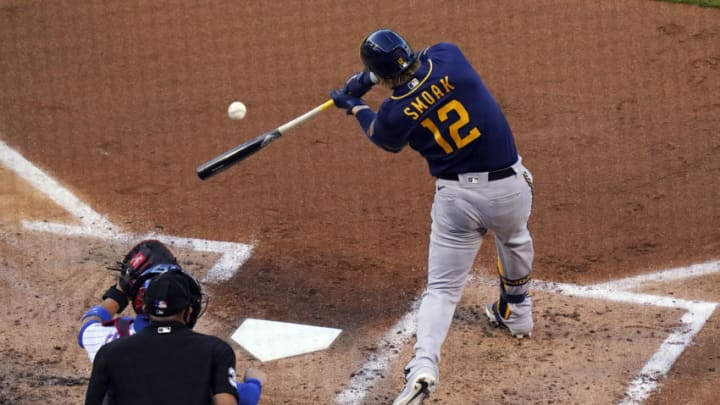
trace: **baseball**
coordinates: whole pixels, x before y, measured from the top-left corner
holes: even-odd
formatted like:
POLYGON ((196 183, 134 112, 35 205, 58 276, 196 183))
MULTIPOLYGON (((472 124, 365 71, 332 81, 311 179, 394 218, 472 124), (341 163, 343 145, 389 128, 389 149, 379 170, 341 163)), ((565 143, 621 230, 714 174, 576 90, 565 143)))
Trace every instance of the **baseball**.
POLYGON ((228 107, 228 115, 230 119, 235 120, 241 120, 245 117, 247 110, 245 104, 239 101, 233 101, 228 107))

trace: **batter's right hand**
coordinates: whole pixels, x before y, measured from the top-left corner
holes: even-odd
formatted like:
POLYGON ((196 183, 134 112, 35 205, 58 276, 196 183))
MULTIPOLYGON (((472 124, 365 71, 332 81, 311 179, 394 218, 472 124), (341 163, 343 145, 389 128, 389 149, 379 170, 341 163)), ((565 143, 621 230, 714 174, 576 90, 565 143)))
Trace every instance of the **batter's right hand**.
POLYGON ((330 94, 333 100, 336 107, 341 109, 345 109, 348 115, 351 115, 353 107, 360 105, 365 105, 364 101, 361 98, 347 94, 344 90, 332 90, 330 94))

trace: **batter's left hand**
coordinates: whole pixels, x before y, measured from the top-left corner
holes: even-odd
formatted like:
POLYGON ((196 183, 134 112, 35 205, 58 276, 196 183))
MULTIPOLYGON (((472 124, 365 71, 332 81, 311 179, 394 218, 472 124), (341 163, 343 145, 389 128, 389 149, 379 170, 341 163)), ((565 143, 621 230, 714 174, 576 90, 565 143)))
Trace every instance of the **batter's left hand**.
POLYGON ((345 109, 348 115, 351 115, 353 107, 361 105, 365 105, 364 101, 361 98, 347 94, 344 90, 332 90, 330 94, 333 100, 336 107, 341 109, 345 109))

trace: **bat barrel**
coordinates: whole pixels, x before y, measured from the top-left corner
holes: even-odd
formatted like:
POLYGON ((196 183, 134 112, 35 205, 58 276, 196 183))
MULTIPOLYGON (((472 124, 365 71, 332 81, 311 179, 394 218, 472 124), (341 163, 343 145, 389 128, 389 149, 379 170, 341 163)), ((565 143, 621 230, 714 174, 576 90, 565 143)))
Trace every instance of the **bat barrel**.
POLYGON ((271 131, 258 136, 204 163, 196 168, 196 174, 202 180, 209 178, 237 163, 262 149, 286 132, 304 122, 310 119, 333 106, 335 102, 331 99, 271 131))
POLYGON ((281 135, 278 131, 264 134, 242 144, 204 163, 196 168, 196 173, 201 180, 207 179, 228 168, 258 151, 270 143, 270 142, 281 135))

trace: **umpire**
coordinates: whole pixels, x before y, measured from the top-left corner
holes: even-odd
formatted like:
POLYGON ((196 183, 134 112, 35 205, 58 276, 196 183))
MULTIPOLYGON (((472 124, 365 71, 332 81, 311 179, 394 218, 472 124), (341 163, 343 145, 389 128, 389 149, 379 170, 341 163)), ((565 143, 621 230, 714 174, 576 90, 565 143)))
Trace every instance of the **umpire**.
MULTIPOLYGON (((192 330, 198 318, 203 314, 207 302, 199 284, 193 277, 179 269, 172 269, 156 277, 145 292, 143 297, 145 313, 150 317, 150 325, 134 335, 111 342, 101 347, 95 358, 85 401, 86 405, 102 404, 106 393, 112 405, 154 405, 203 404, 238 405, 238 388, 236 384, 236 356, 228 343, 217 337, 198 333, 192 330)), ((246 378, 245 385, 257 386, 256 404, 260 397, 261 382, 258 378, 246 378)))

